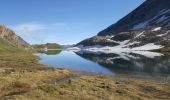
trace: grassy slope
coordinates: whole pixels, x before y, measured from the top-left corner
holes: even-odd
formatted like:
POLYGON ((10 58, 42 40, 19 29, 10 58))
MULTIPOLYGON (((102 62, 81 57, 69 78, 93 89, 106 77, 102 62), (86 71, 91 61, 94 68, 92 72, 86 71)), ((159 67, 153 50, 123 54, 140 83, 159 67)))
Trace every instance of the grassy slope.
POLYGON ((5 99, 6 97, 10 97, 16 95, 23 94, 33 90, 38 87, 42 85, 55 80, 59 80, 72 75, 70 71, 61 69, 54 69, 50 67, 40 64, 38 64, 38 57, 32 55, 31 53, 27 52, 0 52, 0 93, 0 99, 5 99))
POLYGON ((16 47, 11 45, 7 42, 1 39, 0 40, 0 49, 1 53, 3 51, 18 51, 20 49, 16 47))

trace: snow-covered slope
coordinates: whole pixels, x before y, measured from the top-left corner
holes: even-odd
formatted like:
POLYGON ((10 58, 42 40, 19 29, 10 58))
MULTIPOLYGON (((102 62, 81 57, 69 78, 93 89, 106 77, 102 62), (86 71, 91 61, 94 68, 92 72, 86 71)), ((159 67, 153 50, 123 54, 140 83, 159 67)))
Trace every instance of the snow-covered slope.
POLYGON ((164 48, 169 48, 170 46, 170 0, 147 0, 140 6, 115 24, 112 25, 99 33, 98 35, 88 39, 84 40, 77 44, 77 47, 82 48, 80 49, 99 50, 148 50, 164 48))

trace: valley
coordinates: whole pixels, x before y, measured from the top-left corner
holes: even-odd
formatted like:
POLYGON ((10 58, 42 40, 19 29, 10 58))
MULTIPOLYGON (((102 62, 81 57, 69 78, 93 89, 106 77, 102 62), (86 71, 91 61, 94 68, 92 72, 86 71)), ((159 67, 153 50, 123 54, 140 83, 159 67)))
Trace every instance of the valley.
MULTIPOLYGON (((79 31, 79 27, 70 28, 76 23, 70 26, 68 23, 55 23, 44 25, 32 22, 27 25, 10 26, 10 28, 4 25, 0 25, 0 96, 0 100, 170 100, 170 0, 146 0, 140 6, 118 21, 100 32, 94 36, 81 41, 76 44, 66 43, 63 45, 56 43, 57 39, 61 41, 62 39, 51 36, 52 31, 66 32, 69 33, 73 30, 79 31), (30 43, 26 42, 26 40, 33 41, 30 43), (46 31, 48 27, 50 31, 46 31)), ((77 36, 70 36, 68 33, 63 37, 69 40, 78 41, 75 38, 82 36, 86 37, 83 32, 77 36)), ((43 15, 44 19, 51 20, 45 17, 44 10, 43 15)), ((56 35, 63 36, 58 33, 52 35, 56 35)), ((87 30, 94 29, 91 27, 87 30)), ((64 9, 62 13, 68 9, 64 9)), ((82 19, 86 21, 85 18, 82 19)), ((41 12, 36 13, 40 14, 41 12)), ((69 11, 71 11, 70 7, 69 11)))

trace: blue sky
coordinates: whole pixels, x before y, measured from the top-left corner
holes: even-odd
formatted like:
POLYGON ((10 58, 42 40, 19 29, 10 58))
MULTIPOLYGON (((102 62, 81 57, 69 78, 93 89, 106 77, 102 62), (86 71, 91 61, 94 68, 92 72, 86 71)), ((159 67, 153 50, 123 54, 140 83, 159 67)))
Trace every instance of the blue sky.
POLYGON ((1 2, 0 11, 1 15, 0 16, 0 24, 3 24, 12 29, 20 36, 25 39, 25 40, 31 44, 38 44, 42 43, 53 42, 61 44, 73 44, 90 37, 95 35, 100 31, 104 29, 110 25, 116 22, 123 17, 133 10, 138 6, 144 2, 146 0, 2 0, 1 2))

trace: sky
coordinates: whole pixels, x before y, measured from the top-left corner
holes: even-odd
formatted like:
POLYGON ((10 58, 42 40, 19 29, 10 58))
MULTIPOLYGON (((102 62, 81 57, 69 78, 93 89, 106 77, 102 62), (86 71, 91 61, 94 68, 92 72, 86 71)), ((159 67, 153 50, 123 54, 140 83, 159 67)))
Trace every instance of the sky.
POLYGON ((32 44, 56 43, 63 44, 61 45, 75 44, 87 38, 94 36, 99 32, 111 25, 115 23, 123 17, 132 11, 146 0, 1 0, 0 13, 1 13, 0 18, 0 23, 6 26, 16 32, 16 34, 20 36, 29 43, 32 44))

